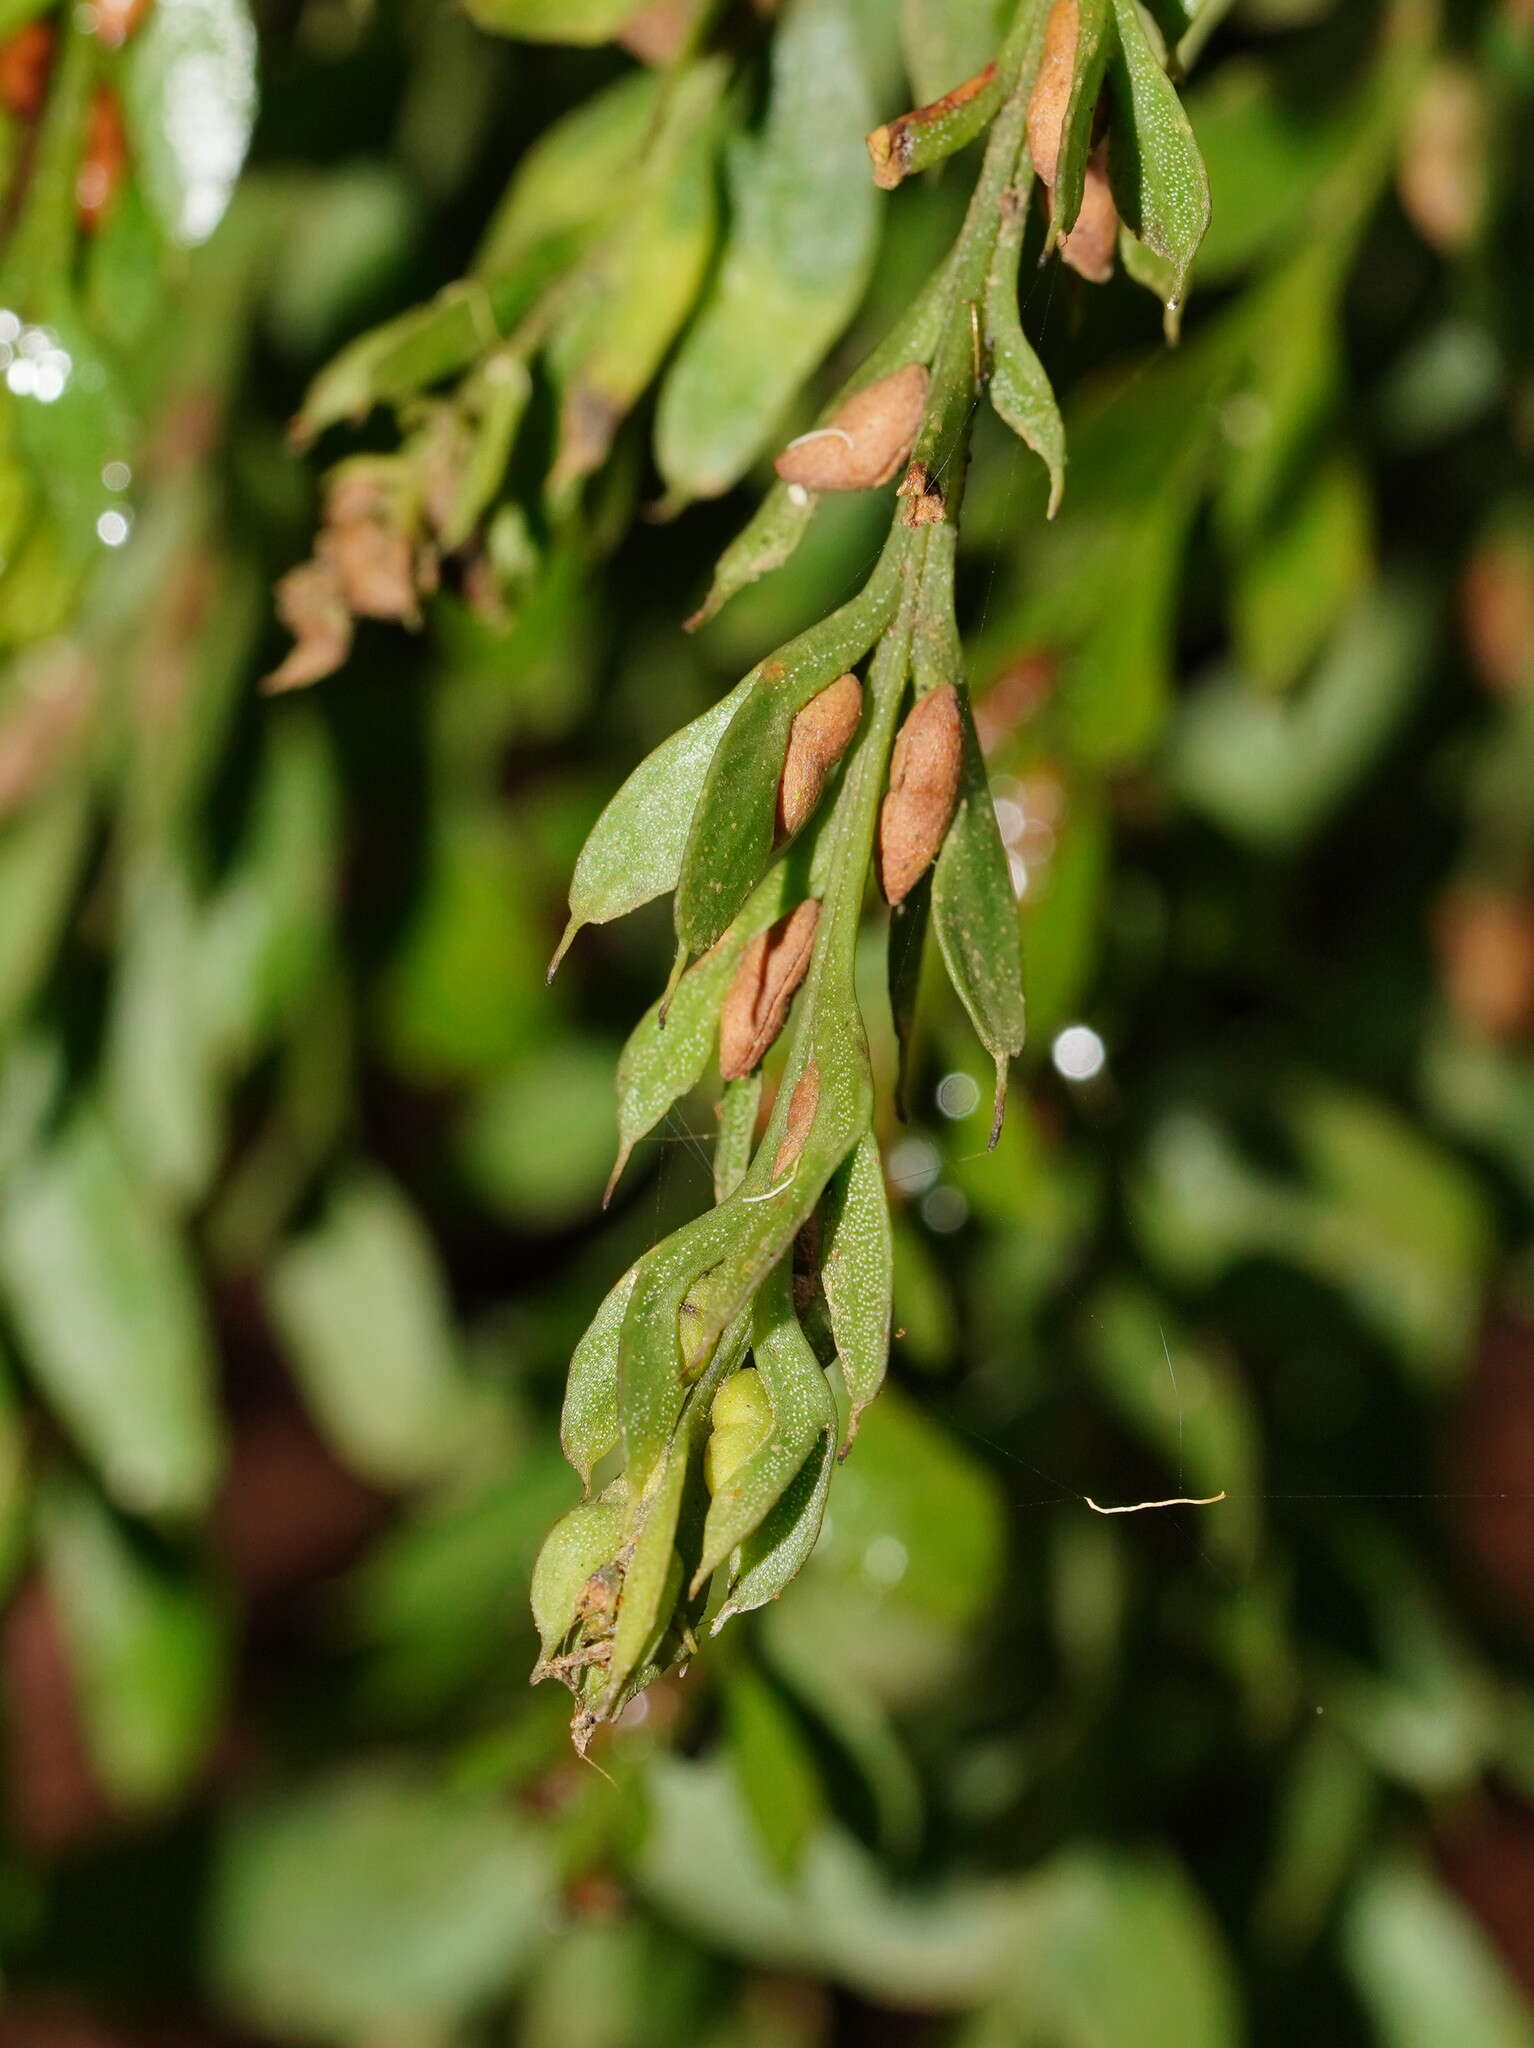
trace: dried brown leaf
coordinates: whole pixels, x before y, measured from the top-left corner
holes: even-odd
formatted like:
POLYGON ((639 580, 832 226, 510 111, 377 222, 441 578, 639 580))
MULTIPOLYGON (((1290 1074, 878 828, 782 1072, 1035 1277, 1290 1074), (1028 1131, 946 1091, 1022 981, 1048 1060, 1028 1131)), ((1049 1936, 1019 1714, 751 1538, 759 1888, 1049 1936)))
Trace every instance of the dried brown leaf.
POLYGON ((1423 239, 1442 254, 1456 254, 1473 240, 1484 218, 1488 188, 1488 139, 1491 124, 1486 95, 1475 73, 1457 65, 1443 64, 1430 75, 1419 92, 1407 120, 1396 180, 1403 209, 1423 239))
POLYGON ((1063 126, 1070 98, 1079 32, 1078 0, 1055 0, 1046 24, 1039 66, 1029 103, 1026 134, 1033 167, 1046 188, 1054 187, 1063 126))
POLYGON ((819 902, 809 898, 748 944, 737 968, 721 1009, 719 1050, 721 1075, 727 1081, 742 1078, 758 1065, 780 1033, 794 995, 809 966, 819 914, 819 902))
POLYGON ((335 672, 347 658, 353 638, 353 621, 332 566, 324 560, 311 560, 290 571, 276 586, 276 610, 281 621, 294 636, 294 645, 280 666, 264 678, 263 687, 269 694, 307 686, 335 672))
POLYGON ((779 839, 787 839, 797 832, 819 803, 827 778, 853 737, 861 717, 862 693, 857 677, 850 673, 841 676, 802 708, 792 721, 778 796, 777 829, 779 839))
POLYGON ((774 1160, 774 1178, 778 1177, 791 1170, 796 1163, 810 1133, 818 1103, 819 1087, 818 1065, 812 1061, 806 1067, 795 1087, 790 1100, 785 1129, 774 1160))
POLYGON ((423 584, 413 535, 404 528, 397 482, 366 465, 344 467, 333 476, 326 494, 324 527, 316 545, 316 559, 329 566, 348 609, 356 616, 419 622, 418 593, 423 584))
POLYGON ((1494 537, 1479 546, 1466 567, 1461 592, 1462 623, 1477 677, 1491 690, 1510 694, 1534 685, 1534 538, 1516 531, 1494 537))
POLYGON ((956 803, 962 760, 962 732, 957 694, 953 684, 942 684, 919 699, 898 734, 892 755, 890 785, 882 804, 879 825, 879 872, 882 891, 891 906, 901 903, 935 858, 945 837, 956 803))
POLYGON ((21 120, 30 121, 40 113, 47 95, 48 82, 55 54, 56 32, 51 21, 33 20, 26 23, 0 45, 0 108, 21 120))
POLYGON ((1440 906, 1434 920, 1434 933, 1448 1001, 1457 1016, 1474 1032, 1501 1042, 1515 1041, 1534 1024, 1534 907, 1518 898, 1477 885, 1456 888, 1440 906))
POLYGON ((686 47, 695 26, 699 10, 699 0, 649 0, 623 23, 616 40, 643 63, 655 67, 672 64, 686 47))
POLYGON ((911 363, 862 388, 846 400, 829 424, 797 438, 776 458, 775 469, 783 480, 812 491, 844 491, 876 488, 890 481, 908 458, 923 414, 929 381, 925 366, 911 363))
POLYGON ((1089 283, 1106 283, 1113 275, 1118 240, 1119 218, 1109 182, 1106 144, 1099 144, 1086 166, 1081 206, 1075 226, 1059 245, 1062 259, 1089 283))

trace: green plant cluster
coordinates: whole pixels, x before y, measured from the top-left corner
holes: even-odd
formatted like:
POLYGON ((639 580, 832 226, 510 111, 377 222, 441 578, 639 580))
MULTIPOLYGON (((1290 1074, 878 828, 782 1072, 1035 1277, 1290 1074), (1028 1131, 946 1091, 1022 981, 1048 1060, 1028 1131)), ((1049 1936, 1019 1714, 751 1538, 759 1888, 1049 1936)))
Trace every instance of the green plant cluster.
POLYGON ((32 365, 0 391, 0 1344, 0 2037, 50 2042, 769 2048, 907 2039, 940 2048, 1232 2048, 1245 2041, 1513 2048, 1534 2038, 1525 1890, 1534 1772, 1528 1368, 1534 1341, 1534 506, 1530 503, 1534 34, 1520 1, 1083 0, 1050 178, 1026 133, 1051 10, 990 0, 493 0, 459 11, 313 0, 264 21, 158 0, 118 38, 99 15, 0 10, 5 309, 32 365), (871 889, 897 736, 950 690, 963 739, 951 815, 926 875, 888 916, 871 889), (812 490, 770 464, 819 452, 849 397, 920 365, 922 414, 886 486, 812 490), (775 1043, 720 1086, 715 1032, 749 948, 814 899, 814 948, 775 1043), (796 716, 852 672, 860 722, 792 834, 776 810, 796 716), (224 86, 220 149, 182 156, 174 57, 224 86), (103 208, 80 204, 100 86, 120 102, 124 148, 103 208), (9 109, 15 38, 48 28, 41 95, 9 109), (1067 231, 1107 195, 1108 257, 1067 231), (549 986, 567 905, 583 931, 549 986))

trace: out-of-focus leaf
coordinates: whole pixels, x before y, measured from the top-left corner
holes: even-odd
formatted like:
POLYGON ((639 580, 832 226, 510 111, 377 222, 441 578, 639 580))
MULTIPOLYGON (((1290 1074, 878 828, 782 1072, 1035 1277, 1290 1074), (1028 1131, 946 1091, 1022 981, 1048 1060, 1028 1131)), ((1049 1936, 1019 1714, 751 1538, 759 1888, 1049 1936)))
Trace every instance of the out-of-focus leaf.
POLYGON ((540 1012, 540 936, 524 847, 513 822, 497 806, 468 804, 443 808, 437 819, 420 890, 381 988, 385 1025, 394 1059, 410 1076, 437 1085, 450 1080, 490 1081, 525 1052, 540 1012), (475 991, 472 1003, 461 999, 465 988, 475 991))
POLYGON ((149 614, 131 644, 129 667, 121 685, 126 699, 124 780, 132 831, 145 839, 194 845, 210 780, 217 772, 233 713, 247 688, 255 639, 269 616, 269 593, 253 563, 242 556, 219 560, 219 535, 208 478, 199 477, 184 490, 148 500, 130 546, 115 553, 95 583, 100 592, 110 576, 111 601, 122 621, 141 609, 149 614))
POLYGON ((375 405, 401 402, 462 371, 501 345, 552 282, 578 259, 589 232, 589 222, 578 228, 548 234, 502 269, 496 268, 446 284, 432 299, 391 318, 348 343, 311 381, 293 425, 294 434, 304 444, 338 421, 363 418, 375 405))
POLYGON ((212 1392, 213 1364, 202 1305, 181 1243, 140 1186, 131 1179, 100 1114, 86 1103, 11 1174, 0 1200, 0 1277, 29 1371, 95 1468, 112 1498, 128 1512, 170 1516, 194 1513, 206 1505, 219 1473, 221 1448, 212 1392))
POLYGON ((1343 1939, 1349 1967, 1388 2048, 1433 2048, 1450 2040, 1464 2048, 1527 2048, 1534 2040, 1534 2027, 1524 1998, 1465 1909, 1422 1866, 1397 1858, 1383 1860, 1359 1886, 1346 1911, 1343 1939))
POLYGON ((1184 1873, 1168 1860, 1077 1850, 1046 1866, 1034 1882, 1030 1913, 1020 1931, 1008 2004, 1021 2026, 1087 2048, 1159 2048, 1173 2040, 1190 2048, 1231 2048, 1244 2037, 1232 1974, 1207 1909, 1184 1873))
POLYGON ((951 1285, 933 1254, 930 1241, 897 1211, 893 1221, 894 1251, 893 1340, 900 1344, 899 1357, 925 1370, 942 1364, 952 1357, 956 1341, 955 1307, 951 1285))
POLYGON ((1490 1675, 1418 1565, 1388 1528, 1359 1516, 1340 1530, 1332 1569, 1369 1611, 1372 1640, 1368 1658, 1336 1658, 1325 1692, 1328 1717, 1384 1775, 1428 1797, 1468 1791, 1498 1752, 1501 1719, 1490 1675))
POLYGON ((999 1493, 992 1480, 973 1459, 893 1387, 888 1387, 866 1412, 852 1453, 836 1477, 836 1509, 815 1558, 815 1570, 843 1577, 953 1630, 967 1627, 984 1611, 995 1591, 1002 1561, 1003 1531, 999 1493))
POLYGON ((1026 867, 1021 912, 1028 1012, 1036 1046, 1044 1047, 1075 1014, 1091 979, 1099 946, 1109 874, 1110 846, 1108 810, 1097 784, 1083 780, 1063 790, 1063 812, 1055 826, 1055 842, 1047 861, 1026 867))
POLYGON ((1161 1454, 1168 1476, 1167 1491, 1208 1497, 1224 1491, 1232 1497, 1210 1509, 1199 1524, 1202 1540, 1249 1567, 1257 1532, 1260 1478, 1257 1432, 1245 1391, 1231 1372, 1188 1345, 1174 1327, 1169 1331, 1152 1297, 1123 1285, 1097 1295, 1085 1330, 1087 1354, 1103 1388, 1128 1421, 1161 1454))
POLYGON ((1429 646, 1428 621, 1415 593, 1388 585, 1362 598, 1303 687, 1280 701, 1232 676, 1215 678, 1189 698, 1176 728, 1171 773, 1184 798, 1238 838, 1274 850, 1298 842, 1343 795, 1393 730, 1419 681, 1429 646))
POLYGON ((1378 417, 1386 435, 1396 446, 1413 452, 1439 445, 1452 436, 1465 433, 1500 403, 1506 390, 1509 369, 1495 334, 1485 323, 1452 315, 1406 350, 1378 392, 1378 417))
POLYGON ((127 52, 124 109, 134 160, 143 189, 168 239, 188 246, 206 241, 222 218, 245 156, 257 103, 255 32, 243 0, 159 0, 127 52))
POLYGON ((654 1816, 639 1865, 641 1886, 656 1905, 710 1942, 768 1968, 824 1972, 889 2006, 926 2012, 996 2003, 1015 2031, 997 2038, 1079 2042, 1083 2048, 1158 2048, 1172 2040, 1198 2048, 1229 2048, 1241 2036, 1229 1969, 1203 1906, 1185 1876, 1168 1862, 1078 1852, 1046 1865, 1030 1878, 988 1882, 953 1879, 940 1891, 902 1892, 840 1831, 822 1827, 808 1843, 798 1883, 789 1890, 768 1871, 726 1769, 665 1758, 653 1765, 648 1780, 654 1816))
POLYGON ((36 364, 31 385, 9 385, 0 400, 0 408, 14 410, 15 441, 52 516, 51 525, 62 563, 76 569, 95 568, 105 552, 98 527, 100 517, 115 507, 101 475, 108 463, 123 461, 134 453, 135 423, 113 364, 73 309, 62 308, 28 334, 40 344, 35 356, 23 359, 36 364))
POLYGON ((1460 1163, 1418 1131, 1366 1098, 1338 1089, 1313 1084, 1293 1092, 1286 1121, 1327 1207, 1306 1237, 1317 1265, 1355 1293, 1373 1320, 1397 1336, 1410 1356, 1433 1377, 1458 1374, 1479 1304, 1481 1280, 1491 1240, 1489 1217, 1479 1189, 1460 1163))
POLYGON ((18 1392, 8 1361, 0 1355, 0 1598, 8 1593, 28 1538, 29 1487, 23 1413, 18 1392))
POLYGON ((519 1059, 471 1105, 460 1133, 460 1152, 478 1187, 497 1211, 528 1229, 555 1229, 573 1222, 597 1206, 611 1157, 611 1117, 608 1092, 614 1063, 611 1046, 564 1037, 519 1059))
POLYGON ((1438 1032, 1429 1039, 1423 1055, 1423 1087, 1438 1121, 1460 1138, 1494 1155, 1525 1188, 1534 1192, 1534 1075, 1520 1058, 1465 1032, 1438 1032))
POLYGON ((420 1220, 390 1183, 372 1171, 349 1178, 333 1193, 318 1223, 279 1253, 265 1284, 270 1310, 300 1384, 326 1434, 357 1471, 385 1486, 406 1486, 440 1472, 463 1451, 473 1417, 442 1277, 420 1220))
POLYGON ((378 1541, 346 1581, 345 1598, 349 1619, 368 1657, 363 1689, 368 1703, 385 1712, 416 1716, 430 1713, 461 1697, 488 1673, 520 1677, 529 1642, 522 1624, 532 1568, 549 1525, 570 1503, 570 1474, 551 1446, 533 1446, 519 1456, 511 1444, 492 1441, 486 1447, 494 1478, 470 1491, 453 1485, 441 1496, 429 1498, 378 1541))
POLYGON ((792 1879, 801 1867, 806 1846, 824 1811, 824 1800, 817 1769, 789 1708, 770 1683, 748 1665, 731 1670, 724 1689, 724 1708, 731 1760, 740 1794, 768 1863, 785 1879, 792 1879))
POLYGON ((660 74, 641 70, 627 73, 571 111, 541 135, 520 163, 486 231, 475 259, 476 274, 488 278, 509 274, 541 244, 589 227, 610 208, 625 176, 629 175, 655 119, 661 85, 660 74))
POLYGON ((731 2018, 719 2019, 720 1986, 708 1959, 674 1932, 638 1915, 615 1919, 590 1918, 567 1925, 536 1968, 518 2013, 517 2048, 637 2048, 644 2040, 696 2041, 700 2048, 790 2048, 809 2048, 798 2030, 783 2034, 775 2013, 768 2019, 768 2039, 746 2020, 744 2032, 731 2018))
POLYGON ((607 42, 636 10, 636 0, 470 0, 469 13, 480 26, 491 31, 528 40, 583 45, 607 42))
POLYGON ((772 1626, 782 1608, 768 1610, 764 1635, 766 1658, 788 1689, 852 1762, 867 1790, 876 1817, 879 1842, 886 1854, 903 1855, 914 1845, 921 1818, 921 1790, 910 1755, 880 1703, 833 1661, 804 1653, 791 1632, 772 1626))
POLYGON ((145 344, 157 318, 163 317, 168 290, 172 284, 164 239, 137 179, 125 181, 90 243, 81 301, 82 311, 93 330, 121 354, 129 356, 145 344))
POLYGON ((1112 592, 1067 663, 1062 683, 1062 709, 1077 757, 1094 765, 1117 766, 1141 758, 1158 741, 1171 697, 1171 645, 1178 595, 1178 574, 1192 503, 1170 479, 1158 505, 1143 512, 1117 554, 1112 592))
POLYGON ((1236 579, 1234 597, 1236 646, 1239 660, 1253 679, 1274 690, 1286 690, 1299 679, 1342 617, 1359 600, 1371 569, 1371 510, 1364 481, 1354 463, 1337 456, 1311 475, 1244 554, 1236 579))
POLYGON ((1198 256, 1198 277, 1205 283, 1229 283, 1267 254, 1301 235, 1305 210, 1338 145, 1335 126, 1318 122, 1313 107, 1284 97, 1267 65, 1237 56, 1217 66, 1185 96, 1185 104, 1206 169, 1211 193, 1210 224, 1198 256))
POLYGON ((291 213, 280 269, 274 279, 265 314, 278 341, 288 355, 308 359, 352 330, 375 302, 382 285, 393 280, 420 225, 418 200, 402 169, 384 163, 362 162, 328 172, 291 213))
POLYGON ((1002 0, 901 0, 900 30, 907 71, 916 103, 927 104, 976 74, 998 53, 1004 29, 1006 10, 1002 0))
POLYGON ((9 1034, 47 968, 65 916, 85 849, 90 816, 82 792, 66 788, 50 799, 32 805, 24 815, 0 825, 0 1039, 9 1034))
POLYGON ((221 1061, 240 1067, 250 1060, 268 1036, 295 1012, 308 992, 329 937, 334 877, 336 791, 330 757, 319 728, 304 717, 284 715, 274 720, 246 832, 229 870, 204 914, 198 969, 198 1000, 221 1061))
POLYGON ((129 1809, 157 1805, 182 1790, 204 1759, 214 1734, 225 1681, 226 1634, 222 1605, 205 1578, 190 1562, 125 1525, 88 1487, 77 1481, 53 1480, 41 1497, 40 1530, 45 1573, 59 1610, 92 1762, 112 1800, 129 1809))
POLYGON ((259 2028, 292 2041, 344 2044, 386 2030, 409 2029, 425 2039, 516 1983, 550 1920, 551 1875, 545 1850, 502 1803, 455 1792, 400 1768, 365 1767, 238 1810, 225 1825, 214 1868, 209 1917, 214 1977, 230 2007, 259 2028))
POLYGON ((108 1033, 105 1099, 129 1157, 148 1183, 172 1206, 188 1205, 204 1193, 215 1165, 220 1139, 218 1090, 207 1024, 199 1003, 196 970, 196 913, 185 865, 168 854, 147 859, 125 877, 119 940, 119 961, 108 1033))
POLYGON ((1247 303, 1251 321, 1241 337, 1240 360, 1218 417, 1225 445, 1216 491, 1217 524, 1237 548, 1249 547, 1265 522, 1281 516, 1287 494, 1298 487, 1316 456, 1341 379, 1341 341, 1337 297, 1343 278, 1336 244, 1324 241, 1306 246, 1270 280, 1255 288, 1247 303))
POLYGON ((647 1777, 653 1817, 637 1866, 641 1890, 658 1909, 713 1945, 767 1968, 826 1972, 890 2007, 931 2011, 969 2005, 997 1983, 1017 1939, 1021 1910, 1021 1886, 956 1880, 939 1891, 901 1891, 890 1883, 875 1860, 838 1829, 823 1827, 808 1841, 797 1885, 786 1888, 766 1861, 725 1760, 693 1765, 668 1756, 657 1759, 647 1777))
POLYGON ((557 505, 605 459, 618 427, 656 372, 692 307, 712 249, 716 209, 714 158, 719 136, 718 105, 726 78, 718 60, 701 61, 672 89, 633 180, 630 204, 574 279, 547 352, 561 394, 558 444, 547 488, 557 505))
POLYGON ((1286 1258, 1343 1292, 1424 1378, 1436 1382, 1459 1370, 1477 1302, 1488 1241, 1487 1216, 1476 1185, 1456 1160, 1398 1117, 1367 1098, 1293 1074, 1276 1091, 1279 1113, 1310 1176, 1310 1185, 1279 1179, 1243 1156, 1220 1126, 1191 1110, 1166 1118, 1152 1136, 1132 1200, 1137 1229, 1151 1256, 1186 1277, 1206 1282, 1233 1260, 1249 1255, 1286 1258))
POLYGON ((1309 1941, 1330 1914, 1336 1894, 1364 1842, 1374 1800, 1375 1784, 1365 1757, 1349 1739, 1322 1725, 1305 1739, 1281 1792, 1272 1862, 1258 1909, 1259 1924, 1274 1941, 1291 1951, 1309 1941))
POLYGON ((862 141, 874 118, 850 0, 789 0, 772 43, 773 83, 767 123, 759 142, 737 144, 729 160, 732 227, 717 280, 661 391, 656 428, 656 460, 674 498, 717 496, 736 482, 763 448, 791 398, 848 320, 866 283, 876 234, 877 203, 862 141))

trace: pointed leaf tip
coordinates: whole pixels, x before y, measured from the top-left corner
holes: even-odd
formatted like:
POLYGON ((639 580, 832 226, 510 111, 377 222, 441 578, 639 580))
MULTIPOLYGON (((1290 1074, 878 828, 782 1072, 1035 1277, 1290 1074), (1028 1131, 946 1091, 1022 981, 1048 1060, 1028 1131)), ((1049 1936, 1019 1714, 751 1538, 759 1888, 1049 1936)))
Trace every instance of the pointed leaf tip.
POLYGON ((583 927, 583 921, 573 916, 569 920, 552 956, 546 971, 546 985, 551 984, 576 935, 583 927))
POLYGON ((1005 1115, 1008 1085, 1008 1059, 999 1053, 995 1058, 995 1089, 993 1101, 993 1118, 987 1147, 988 1151, 994 1151, 1000 1139, 1005 1115))

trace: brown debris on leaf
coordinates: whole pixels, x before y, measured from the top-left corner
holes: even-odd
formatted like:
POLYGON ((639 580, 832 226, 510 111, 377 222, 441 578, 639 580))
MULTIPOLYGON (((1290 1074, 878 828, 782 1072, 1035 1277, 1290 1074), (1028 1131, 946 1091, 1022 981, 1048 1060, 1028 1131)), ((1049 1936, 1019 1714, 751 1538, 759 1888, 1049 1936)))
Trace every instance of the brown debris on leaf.
POLYGON ((438 556, 421 529, 419 492, 401 465, 393 460, 362 458, 340 465, 327 482, 323 520, 312 559, 289 572, 277 585, 277 609, 297 643, 284 661, 263 683, 269 692, 312 684, 340 668, 350 650, 355 617, 400 621, 412 627, 420 624, 419 600, 438 586, 438 556))
POLYGON ((857 677, 848 672, 837 679, 802 708, 792 722, 778 794, 776 819, 777 837, 781 841, 792 837, 815 810, 830 774, 851 741, 861 717, 862 691, 857 677))
POLYGON ((776 459, 774 467, 780 479, 811 491, 846 491, 876 488, 890 482, 910 455, 925 405, 929 379, 926 367, 912 362, 860 389, 844 402, 829 424, 794 439, 776 459))
POLYGON ((953 684, 942 684, 919 699, 898 734, 893 751, 889 788, 880 810, 878 855, 880 884, 886 900, 893 906, 902 902, 939 853, 957 800, 962 754, 962 733, 957 694, 953 684))
POLYGON ((1534 535, 1511 528, 1479 543, 1466 568, 1461 589, 1461 614, 1464 633, 1475 670, 1482 683, 1495 692, 1511 694, 1534 686, 1534 535))
POLYGON ((87 235, 97 231, 105 219, 120 188, 127 169, 128 153, 125 126, 117 95, 106 86, 97 87, 90 102, 84 148, 75 181, 75 208, 78 225, 87 235))
POLYGON ((774 1160, 774 1178, 781 1176, 796 1165, 811 1130, 818 1105, 819 1087, 818 1065, 812 1060, 806 1067, 795 1086, 790 1099, 785 1129, 774 1160))
POLYGON ((895 496, 903 502, 902 521, 908 528, 940 524, 946 516, 946 501, 939 476, 933 474, 924 463, 918 461, 911 464, 895 496))
POLYGON ((316 553, 333 564, 343 597, 354 615, 419 624, 418 594, 434 585, 434 567, 421 558, 410 508, 404 504, 394 467, 365 462, 342 465, 332 476, 325 500, 325 522, 316 553))
POLYGON ((1026 135, 1033 168, 1047 189, 1054 188, 1063 126, 1070 98, 1079 33, 1078 0, 1056 0, 1046 23, 1040 61, 1028 107, 1026 135))
POLYGON ((721 1077, 727 1081, 742 1078, 753 1071, 778 1037, 794 995, 809 967, 819 915, 819 902, 809 898, 747 945, 732 980, 721 1011, 719 1049, 721 1077))
POLYGON ((278 617, 294 638, 294 644, 280 665, 264 678, 262 688, 273 694, 314 684, 340 669, 350 652, 353 636, 353 620, 332 567, 318 558, 298 565, 277 582, 275 598, 278 617))
POLYGON ((1087 163, 1080 210, 1075 224, 1058 246, 1063 261, 1089 283, 1104 284, 1113 276, 1117 249, 1119 220, 1108 174, 1106 143, 1099 143, 1087 163))
POLYGON ((1514 1042, 1534 1024, 1534 906, 1517 897, 1482 886, 1464 885, 1450 892, 1434 916, 1434 935, 1448 1001, 1458 1019, 1476 1033, 1500 1042, 1514 1042))
POLYGON ((1444 255, 1456 254, 1472 242, 1485 216, 1488 191, 1487 147, 1491 118, 1486 96, 1475 74, 1464 66, 1445 62, 1432 71, 1416 96, 1407 119, 1397 173, 1397 186, 1403 210, 1425 242, 1444 255))
POLYGON ((647 66, 660 67, 674 62, 685 48, 699 14, 699 0, 648 0, 624 21, 616 36, 618 43, 647 66))
POLYGON ((33 20, 26 23, 0 45, 0 108, 20 120, 31 121, 40 113, 47 95, 48 83, 55 53, 56 35, 51 21, 33 20))

